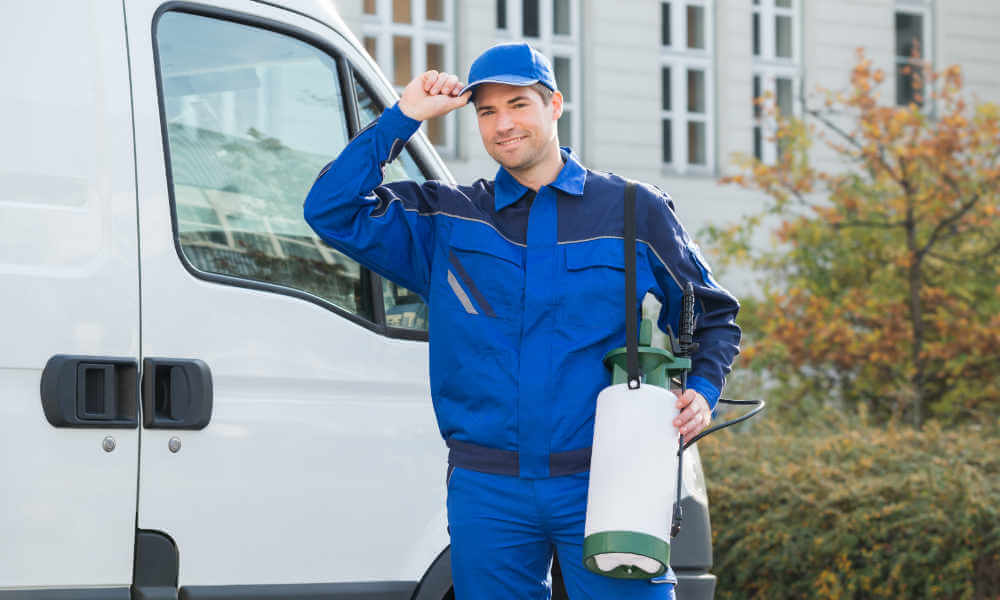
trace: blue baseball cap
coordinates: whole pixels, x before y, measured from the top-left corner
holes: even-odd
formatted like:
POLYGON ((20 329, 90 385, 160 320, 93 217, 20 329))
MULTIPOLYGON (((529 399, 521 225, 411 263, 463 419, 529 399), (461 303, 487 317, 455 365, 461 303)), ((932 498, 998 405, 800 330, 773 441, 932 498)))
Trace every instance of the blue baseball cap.
POLYGON ((517 86, 528 86, 539 82, 555 92, 557 88, 551 64, 545 56, 526 43, 520 43, 508 43, 496 45, 483 52, 471 65, 467 84, 461 91, 461 95, 482 83, 498 83, 517 86))

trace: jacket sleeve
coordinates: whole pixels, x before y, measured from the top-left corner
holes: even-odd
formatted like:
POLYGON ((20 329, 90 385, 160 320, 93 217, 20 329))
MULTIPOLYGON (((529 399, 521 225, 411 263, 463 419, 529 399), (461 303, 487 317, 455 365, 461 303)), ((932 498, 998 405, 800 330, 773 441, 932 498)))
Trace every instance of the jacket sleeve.
POLYGON ((322 170, 307 196, 304 205, 304 219, 325 242, 353 259, 383 276, 421 295, 427 301, 434 244, 434 230, 431 216, 439 187, 438 182, 428 182, 422 185, 412 181, 403 181, 381 186, 384 166, 397 157, 420 124, 402 113, 395 104, 358 134, 335 159, 322 170))
POLYGON ((694 341, 698 343, 698 348, 692 358, 692 367, 687 380, 688 387, 697 391, 707 400, 711 408, 715 407, 734 359, 739 352, 741 332, 735 321, 740 305, 735 297, 716 283, 709 267, 696 244, 690 237, 676 217, 673 203, 667 195, 654 188, 639 185, 637 197, 646 196, 647 201, 636 204, 646 210, 640 230, 647 247, 648 257, 657 285, 653 291, 663 305, 659 318, 660 329, 678 334, 683 290, 688 282, 692 282, 695 295, 695 322, 694 341))

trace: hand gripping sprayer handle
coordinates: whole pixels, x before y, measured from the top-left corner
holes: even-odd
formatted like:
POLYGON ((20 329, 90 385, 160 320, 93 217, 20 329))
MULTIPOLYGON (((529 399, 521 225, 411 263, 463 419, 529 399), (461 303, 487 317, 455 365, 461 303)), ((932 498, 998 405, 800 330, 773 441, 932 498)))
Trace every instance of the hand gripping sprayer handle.
MULTIPOLYGON (((678 466, 677 487, 673 515, 671 534, 672 538, 676 537, 680 530, 682 518, 681 500, 683 475, 683 451, 702 438, 714 432, 747 420, 761 412, 765 407, 765 402, 761 400, 732 400, 719 398, 719 403, 734 405, 752 406, 756 408, 739 417, 712 427, 701 432, 689 440, 685 441, 683 435, 679 435, 678 466)), ((683 293, 678 340, 678 356, 689 357, 698 349, 698 343, 694 341, 695 318, 694 313, 694 291, 692 282, 687 282, 683 293)), ((686 389, 687 374, 686 370, 680 374, 682 394, 686 389)))

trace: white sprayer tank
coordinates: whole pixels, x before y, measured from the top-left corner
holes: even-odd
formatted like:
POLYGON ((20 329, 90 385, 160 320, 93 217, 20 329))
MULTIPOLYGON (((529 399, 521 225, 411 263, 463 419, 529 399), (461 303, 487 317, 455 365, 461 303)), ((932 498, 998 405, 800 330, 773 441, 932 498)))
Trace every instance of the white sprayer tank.
POLYGON ((669 566, 669 546, 673 504, 676 491, 679 432, 672 423, 678 413, 675 394, 663 387, 646 385, 630 390, 625 382, 605 388, 597 397, 584 542, 584 560, 589 570, 619 578, 649 578, 662 575, 669 566))

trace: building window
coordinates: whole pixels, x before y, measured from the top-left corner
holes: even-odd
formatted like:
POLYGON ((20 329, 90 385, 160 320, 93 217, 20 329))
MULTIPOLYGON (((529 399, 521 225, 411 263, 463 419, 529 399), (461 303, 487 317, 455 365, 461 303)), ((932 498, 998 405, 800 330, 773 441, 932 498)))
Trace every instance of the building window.
POLYGON ((926 82, 923 78, 923 64, 927 56, 931 56, 927 45, 929 41, 930 12, 925 2, 917 0, 908 2, 898 1, 894 17, 895 35, 895 71, 896 105, 905 106, 913 103, 923 107, 925 100, 925 86, 926 82))
POLYGON ((580 68, 579 31, 579 0, 496 0, 497 20, 496 36, 498 42, 525 41, 550 59, 558 87, 564 98, 563 114, 558 123, 558 132, 560 145, 573 147, 576 152, 581 152, 580 68))
POLYGON ((753 153, 757 159, 772 165, 781 155, 781 149, 774 137, 778 124, 763 107, 764 102, 777 109, 780 115, 789 116, 796 114, 795 94, 800 82, 800 66, 797 15, 799 0, 754 0, 752 14, 753 95, 753 153))
POLYGON ((662 2, 660 7, 661 23, 661 142, 663 163, 678 173, 711 173, 714 167, 713 114, 713 76, 712 63, 713 3, 703 0, 672 0, 662 2))
MULTIPOLYGON (((364 0, 361 32, 365 48, 386 74, 390 74, 394 86, 399 92, 415 77, 429 69, 455 73, 454 48, 454 0, 364 0)), ((427 121, 421 126, 431 142, 445 155, 454 155, 456 118, 453 112, 427 121)))

